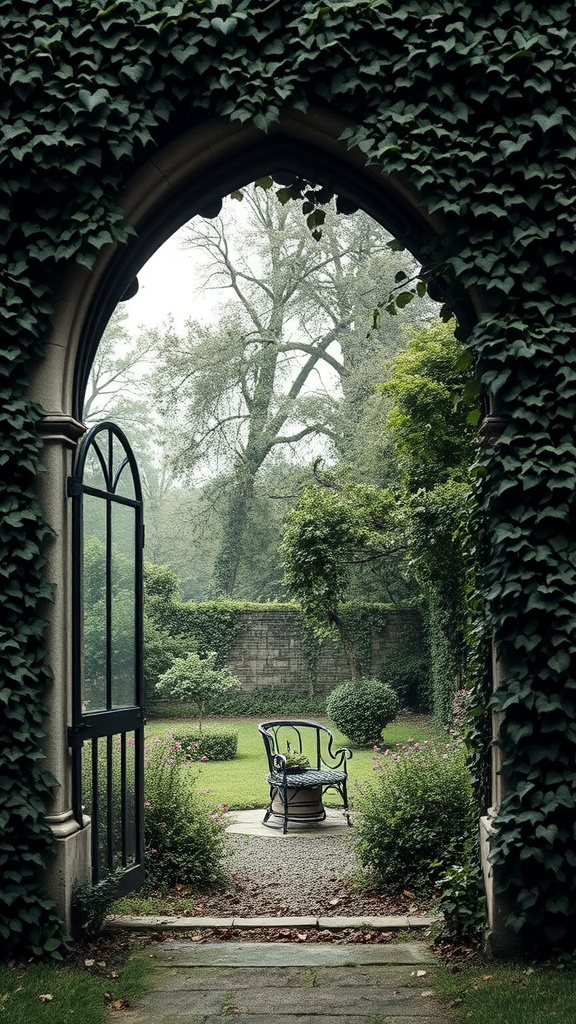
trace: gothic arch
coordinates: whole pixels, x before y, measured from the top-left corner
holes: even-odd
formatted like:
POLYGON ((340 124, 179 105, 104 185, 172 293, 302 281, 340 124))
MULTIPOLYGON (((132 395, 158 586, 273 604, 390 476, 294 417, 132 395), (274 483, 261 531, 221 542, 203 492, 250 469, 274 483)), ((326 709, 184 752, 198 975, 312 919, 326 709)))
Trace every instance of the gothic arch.
MULTIPOLYGON (((44 359, 33 368, 31 395, 46 411, 40 428, 45 440, 44 459, 47 471, 39 481, 40 496, 55 534, 49 544, 50 576, 57 582, 56 596, 48 627, 48 655, 56 676, 50 699, 51 728, 47 743, 48 765, 60 782, 48 820, 61 845, 51 871, 51 889, 60 908, 69 916, 72 884, 77 877, 87 877, 90 856, 89 829, 80 829, 72 811, 71 765, 66 736, 70 718, 71 686, 71 648, 62 638, 71 636, 71 527, 69 502, 63 501, 76 445, 84 430, 80 418, 87 375, 103 331, 112 312, 148 258, 183 223, 195 214, 217 213, 222 196, 264 174, 287 170, 326 184, 381 223, 418 258, 429 236, 443 233, 442 218, 437 214, 429 216, 409 182, 396 175, 384 176, 373 167, 367 166, 361 153, 348 149, 340 137, 348 122, 333 113, 313 110, 307 114, 286 114, 266 135, 251 125, 240 125, 219 119, 210 120, 179 135, 149 158, 128 180, 121 202, 135 234, 126 245, 105 247, 92 271, 76 268, 65 276, 44 359)), ((461 316, 470 326, 482 309, 477 295, 462 296, 461 316)))

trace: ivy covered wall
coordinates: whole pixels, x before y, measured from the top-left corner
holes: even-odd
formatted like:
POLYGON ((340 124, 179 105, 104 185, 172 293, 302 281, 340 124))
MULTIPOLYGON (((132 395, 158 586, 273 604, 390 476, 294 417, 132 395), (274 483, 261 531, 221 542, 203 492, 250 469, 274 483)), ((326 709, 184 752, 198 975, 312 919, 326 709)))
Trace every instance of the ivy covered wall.
POLYGON ((44 580, 39 552, 47 528, 33 492, 39 467, 38 412, 27 400, 27 373, 39 360, 66 268, 73 263, 89 266, 105 245, 129 237, 118 199, 130 174, 164 143, 210 115, 250 122, 264 132, 285 110, 334 109, 351 121, 345 139, 385 174, 399 174, 417 190, 427 211, 442 216, 443 233, 418 240, 419 252, 459 314, 484 387, 495 397, 502 421, 475 470, 490 541, 482 584, 488 625, 496 640, 502 678, 492 706, 506 713, 500 739, 505 789, 491 844, 497 883, 512 907, 510 922, 528 940, 573 944, 576 920, 576 686, 574 632, 576 613, 575 449, 573 427, 576 408, 575 159, 576 17, 571 0, 546 5, 515 0, 435 0, 423 6, 418 0, 326 0, 290 5, 275 0, 22 0, 16 5, 1 0, 0 129, 1 135, 0 294, 3 334, 0 356, 0 602, 0 762, 0 867, 5 881, 0 908, 4 949, 52 944, 50 910, 37 893, 38 864, 49 840, 40 818, 49 783, 41 771, 39 705, 50 675, 42 654, 44 580), (463 317, 465 290, 476 297, 483 312, 475 324, 463 317))

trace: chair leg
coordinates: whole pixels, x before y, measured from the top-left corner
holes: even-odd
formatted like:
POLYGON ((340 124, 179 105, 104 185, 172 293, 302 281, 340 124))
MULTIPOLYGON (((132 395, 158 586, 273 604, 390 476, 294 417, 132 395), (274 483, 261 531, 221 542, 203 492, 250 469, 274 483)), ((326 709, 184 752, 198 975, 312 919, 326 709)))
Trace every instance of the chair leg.
POLYGON ((287 834, 288 828, 288 799, 287 788, 285 785, 282 789, 283 795, 284 810, 283 833, 284 835, 287 834))
POLYGON ((272 806, 275 793, 274 787, 270 786, 269 789, 269 804, 265 812, 263 820, 263 825, 267 822, 272 813, 272 806))
POLYGON ((348 808, 347 783, 345 780, 342 784, 342 793, 344 805, 344 811, 346 818, 348 827, 353 827, 348 808))

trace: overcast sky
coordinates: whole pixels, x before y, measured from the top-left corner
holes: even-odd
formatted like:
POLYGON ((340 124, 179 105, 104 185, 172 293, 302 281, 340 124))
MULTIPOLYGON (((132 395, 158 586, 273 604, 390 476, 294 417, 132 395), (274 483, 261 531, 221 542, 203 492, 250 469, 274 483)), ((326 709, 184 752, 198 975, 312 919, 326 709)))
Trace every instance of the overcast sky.
POLYGON ((129 326, 134 334, 140 326, 154 326, 162 324, 172 314, 177 329, 181 330, 187 317, 203 319, 209 316, 211 305, 202 286, 202 276, 198 271, 196 258, 192 249, 182 249, 182 241, 187 231, 184 225, 160 247, 138 274, 139 290, 135 297, 123 304, 129 318, 129 326))

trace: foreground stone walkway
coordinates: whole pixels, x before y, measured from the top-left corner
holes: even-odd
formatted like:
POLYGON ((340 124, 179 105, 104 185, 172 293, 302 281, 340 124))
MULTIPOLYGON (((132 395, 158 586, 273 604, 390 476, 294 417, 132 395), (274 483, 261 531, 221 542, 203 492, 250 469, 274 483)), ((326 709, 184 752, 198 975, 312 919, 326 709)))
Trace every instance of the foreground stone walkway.
POLYGON ((123 1024, 217 1024, 232 1020, 240 1024, 296 1024, 310 1021, 316 1024, 448 1024, 447 1010, 433 995, 429 984, 434 962, 423 943, 402 943, 395 945, 353 945, 266 943, 195 943, 190 941, 168 940, 151 952, 149 948, 139 954, 151 967, 149 990, 122 1017, 123 1024))

